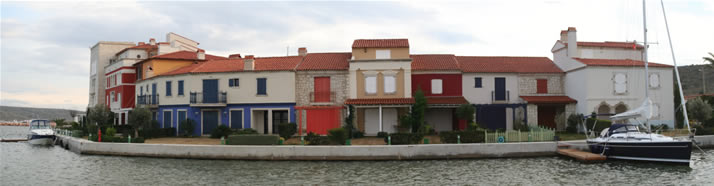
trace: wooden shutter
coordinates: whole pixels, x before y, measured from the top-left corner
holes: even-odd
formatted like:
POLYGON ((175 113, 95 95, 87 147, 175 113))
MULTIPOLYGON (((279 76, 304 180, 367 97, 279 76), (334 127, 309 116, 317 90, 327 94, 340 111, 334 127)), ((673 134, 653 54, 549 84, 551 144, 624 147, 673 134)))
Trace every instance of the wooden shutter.
POLYGON ((547 79, 537 79, 537 93, 539 94, 543 94, 548 93, 547 79))
POLYGON ((330 77, 315 77, 314 80, 314 102, 330 102, 330 77))

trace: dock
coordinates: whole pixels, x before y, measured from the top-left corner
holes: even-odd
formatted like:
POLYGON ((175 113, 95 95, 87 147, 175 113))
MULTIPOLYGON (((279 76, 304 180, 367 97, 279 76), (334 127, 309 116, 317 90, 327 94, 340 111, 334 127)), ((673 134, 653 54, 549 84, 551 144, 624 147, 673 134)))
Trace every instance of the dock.
POLYGON ((608 158, 607 157, 599 154, 595 154, 590 152, 581 151, 576 149, 557 149, 557 153, 563 155, 568 156, 574 158, 579 161, 584 162, 589 162, 587 163, 594 162, 600 162, 604 161, 608 158))
POLYGON ((0 142, 18 142, 27 141, 27 139, 25 138, 18 138, 12 139, 0 138, 0 142))

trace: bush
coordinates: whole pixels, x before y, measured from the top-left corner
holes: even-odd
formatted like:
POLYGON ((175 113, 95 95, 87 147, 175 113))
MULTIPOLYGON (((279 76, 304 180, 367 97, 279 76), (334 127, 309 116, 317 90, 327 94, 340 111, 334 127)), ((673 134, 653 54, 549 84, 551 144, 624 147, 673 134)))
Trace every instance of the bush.
POLYGON ((134 130, 132 126, 130 125, 117 125, 119 126, 115 126, 116 132, 121 133, 123 137, 128 137, 128 135, 131 135, 133 137, 137 137, 134 134, 134 130))
POLYGON ((243 128, 245 129, 240 129, 233 133, 239 135, 253 134, 257 134, 259 133, 255 130, 251 128, 243 128))
POLYGON ((170 128, 164 128, 163 131, 163 136, 165 137, 172 136, 176 136, 176 128, 172 128, 174 127, 170 128))
POLYGON ((84 132, 81 130, 72 130, 72 137, 74 137, 79 138, 84 136, 84 132))
POLYGON ((321 136, 316 134, 312 132, 309 132, 305 138, 305 140, 307 143, 307 145, 330 145, 331 143, 330 139, 326 136, 321 136))
POLYGON ((596 125, 594 130, 595 134, 599 134, 603 129, 608 128, 612 125, 612 122, 608 120, 604 120, 592 118, 588 118, 586 121, 586 124, 587 130, 593 130, 593 126, 595 123, 595 121, 597 121, 597 125, 596 125))
POLYGON ((700 125, 695 127, 696 131, 695 135, 714 135, 714 127, 705 127, 700 125))
POLYGON ((280 137, 275 135, 231 135, 226 138, 226 144, 229 145, 277 145, 280 137))
POLYGON ((109 136, 115 136, 116 134, 116 129, 114 128, 107 128, 106 131, 106 135, 109 136))
POLYGON ((229 128, 229 127, 225 125, 219 124, 217 128, 214 129, 211 133, 210 137, 213 138, 217 138, 226 137, 234 132, 229 128))
POLYGON ((182 121, 181 121, 179 129, 179 135, 186 137, 191 136, 193 136, 195 122, 191 119, 187 119, 182 121))
POLYGON ((458 137, 459 135, 461 143, 480 143, 484 142, 484 131, 478 130, 474 130, 472 131, 445 131, 440 133, 439 135, 442 143, 457 143, 458 137))
POLYGON ((335 144, 337 144, 344 145, 349 135, 347 131, 343 128, 336 128, 328 130, 328 137, 331 142, 335 144))
POLYGON ((385 138, 390 135, 386 132, 378 132, 377 135, 377 137, 385 138))
POLYGON ((356 138, 363 138, 364 136, 364 132, 360 131, 354 131, 353 134, 353 136, 351 137, 356 138))
MULTIPOLYGON (((390 133, 391 139, 391 144, 393 145, 412 144, 419 144, 423 138, 423 134, 417 133, 392 133, 391 135, 390 133)), ((385 142, 389 141, 387 140, 389 139, 385 138, 385 142)))
POLYGON ((138 137, 136 138, 132 138, 131 144, 132 143, 144 143, 145 139, 142 137, 138 137))
POLYGON ((89 134, 91 134, 96 135, 97 133, 98 128, 97 126, 92 124, 88 124, 86 127, 88 135, 89 134))
POLYGON ((278 125, 278 132, 280 136, 281 137, 287 140, 288 139, 294 135, 297 131, 297 124, 295 123, 282 123, 278 125))
POLYGON ((567 123, 566 132, 573 133, 577 133, 577 127, 582 124, 582 120, 583 116, 582 114, 571 114, 567 119, 567 123))

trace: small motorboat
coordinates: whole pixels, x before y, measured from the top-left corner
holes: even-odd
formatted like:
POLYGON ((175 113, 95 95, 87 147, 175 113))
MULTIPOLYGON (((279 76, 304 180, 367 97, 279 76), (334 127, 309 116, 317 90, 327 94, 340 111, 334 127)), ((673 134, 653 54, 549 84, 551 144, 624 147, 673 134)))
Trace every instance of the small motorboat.
POLYGON ((31 120, 29 124, 29 133, 27 138, 29 143, 35 145, 53 145, 55 137, 55 133, 50 125, 50 121, 46 120, 31 120))

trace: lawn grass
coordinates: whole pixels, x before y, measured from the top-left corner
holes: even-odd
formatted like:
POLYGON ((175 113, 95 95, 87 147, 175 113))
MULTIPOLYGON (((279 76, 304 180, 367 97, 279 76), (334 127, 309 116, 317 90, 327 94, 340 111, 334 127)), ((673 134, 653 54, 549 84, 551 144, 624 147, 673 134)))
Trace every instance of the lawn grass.
POLYGON ((585 134, 572 133, 564 132, 557 132, 556 135, 559 136, 559 137, 561 141, 576 140, 582 140, 586 139, 586 138, 585 134))

